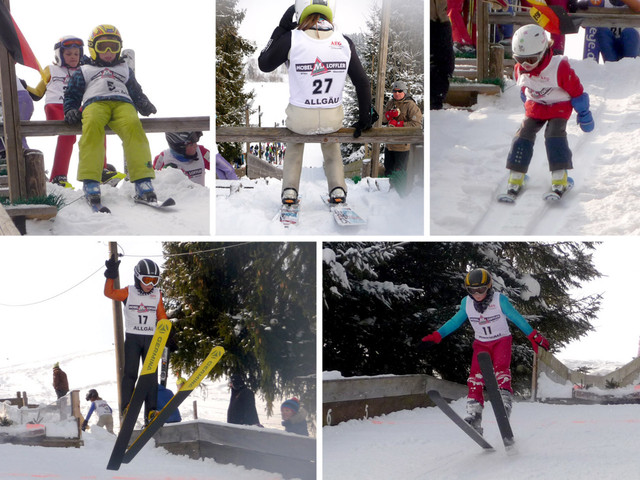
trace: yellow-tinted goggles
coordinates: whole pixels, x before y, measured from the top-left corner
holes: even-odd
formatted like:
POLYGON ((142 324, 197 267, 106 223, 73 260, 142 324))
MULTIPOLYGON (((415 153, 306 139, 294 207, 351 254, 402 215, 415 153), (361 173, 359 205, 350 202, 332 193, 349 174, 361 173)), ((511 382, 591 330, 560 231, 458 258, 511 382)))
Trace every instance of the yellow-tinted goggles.
POLYGON ((115 40, 107 39, 102 40, 97 40, 94 45, 95 51, 99 53, 106 53, 108 50, 112 53, 116 53, 120 52, 121 48, 121 42, 115 40))
POLYGON ((157 284, 159 281, 159 277, 151 276, 142 276, 141 279, 142 283, 146 285, 157 285, 157 284))

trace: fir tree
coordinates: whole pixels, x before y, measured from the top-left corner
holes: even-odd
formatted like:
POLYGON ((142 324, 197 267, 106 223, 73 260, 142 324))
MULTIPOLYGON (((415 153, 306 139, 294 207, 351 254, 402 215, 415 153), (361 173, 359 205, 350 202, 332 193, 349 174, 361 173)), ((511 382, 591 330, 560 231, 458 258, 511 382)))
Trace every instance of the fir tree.
MULTIPOLYGON (((253 92, 247 93, 243 92, 245 85, 244 58, 249 56, 255 51, 255 47, 247 40, 238 35, 238 29, 245 15, 245 11, 236 10, 238 0, 219 0, 216 5, 216 125, 234 126, 245 125, 245 106, 255 97, 253 92)), ((220 154, 232 163, 242 155, 241 144, 237 143, 219 143, 218 147, 220 154)))
MULTIPOLYGON (((573 293, 580 285, 600 276, 592 261, 593 243, 587 242, 450 242, 415 242, 395 246, 383 265, 370 260, 366 253, 376 246, 381 250, 385 244, 327 243, 323 257, 323 279, 324 369, 339 370, 346 376, 363 375, 422 373, 437 374, 449 380, 466 383, 472 350, 473 331, 467 324, 423 355, 417 348, 423 336, 436 330, 456 313, 464 296, 463 281, 467 271, 480 266, 492 272, 496 289, 506 295, 518 311, 551 342, 551 350, 555 351, 592 330, 591 322, 596 318, 602 298, 598 295, 582 297, 573 293), (382 297, 374 289, 354 288, 366 279, 375 272, 377 282, 384 284, 387 291, 396 291, 399 295, 382 297), (400 294, 412 291, 412 297, 400 294)), ((512 325, 514 344, 512 361, 514 384, 521 391, 528 389, 532 360, 530 341, 512 325)))
POLYGON ((247 384, 265 398, 270 413, 275 398, 288 395, 300 396, 305 404, 314 405, 315 381, 302 378, 314 375, 316 362, 315 348, 316 330, 315 305, 315 243, 278 243, 260 242, 236 245, 224 243, 183 242, 163 244, 163 250, 167 258, 163 275, 163 287, 167 303, 177 321, 176 329, 177 351, 172 356, 172 368, 182 370, 192 370, 214 343, 223 346, 227 351, 213 373, 213 378, 239 373, 245 377, 247 384))

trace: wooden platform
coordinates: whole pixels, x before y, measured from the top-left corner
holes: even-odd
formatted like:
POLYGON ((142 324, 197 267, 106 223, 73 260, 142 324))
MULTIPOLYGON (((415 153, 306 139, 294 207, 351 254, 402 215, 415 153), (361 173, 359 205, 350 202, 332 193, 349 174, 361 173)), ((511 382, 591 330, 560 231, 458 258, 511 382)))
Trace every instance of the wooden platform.
POLYGON ((501 89, 499 85, 492 84, 470 83, 451 83, 446 97, 445 102, 451 105, 456 106, 468 107, 477 103, 477 98, 479 94, 488 95, 497 95, 501 94, 501 89))

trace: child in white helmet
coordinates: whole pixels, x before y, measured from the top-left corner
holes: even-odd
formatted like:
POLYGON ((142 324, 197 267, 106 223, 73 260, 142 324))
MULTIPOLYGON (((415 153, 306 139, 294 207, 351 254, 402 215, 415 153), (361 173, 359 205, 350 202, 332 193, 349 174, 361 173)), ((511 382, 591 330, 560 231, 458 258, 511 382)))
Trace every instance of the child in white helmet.
POLYGON ((574 109, 577 113, 577 121, 583 132, 591 132, 595 126, 589 107, 589 97, 566 57, 553 55, 547 35, 543 28, 534 24, 524 26, 517 30, 512 39, 512 52, 516 64, 514 73, 525 108, 525 117, 513 141, 507 160, 507 167, 510 171, 507 192, 515 197, 522 187, 533 153, 534 142, 537 134, 546 123, 545 136, 545 143, 552 180, 551 191, 559 197, 566 192, 569 186, 567 171, 573 168, 571 151, 567 142, 566 125, 574 109))

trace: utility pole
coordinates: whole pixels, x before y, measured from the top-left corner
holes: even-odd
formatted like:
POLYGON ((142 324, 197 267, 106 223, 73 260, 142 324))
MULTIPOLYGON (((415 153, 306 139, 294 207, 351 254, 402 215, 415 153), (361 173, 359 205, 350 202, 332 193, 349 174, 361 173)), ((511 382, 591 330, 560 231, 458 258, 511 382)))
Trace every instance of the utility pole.
MULTIPOLYGON (((121 303, 120 301, 112 300, 114 335, 114 339, 116 358, 118 404, 120 415, 120 421, 122 418, 123 405, 121 403, 121 397, 122 381, 124 369, 124 344, 123 317, 121 303)), ((109 242, 109 258, 113 256, 118 257, 117 242, 109 242)), ((120 286, 119 275, 114 281, 114 288, 119 290, 120 286)))

